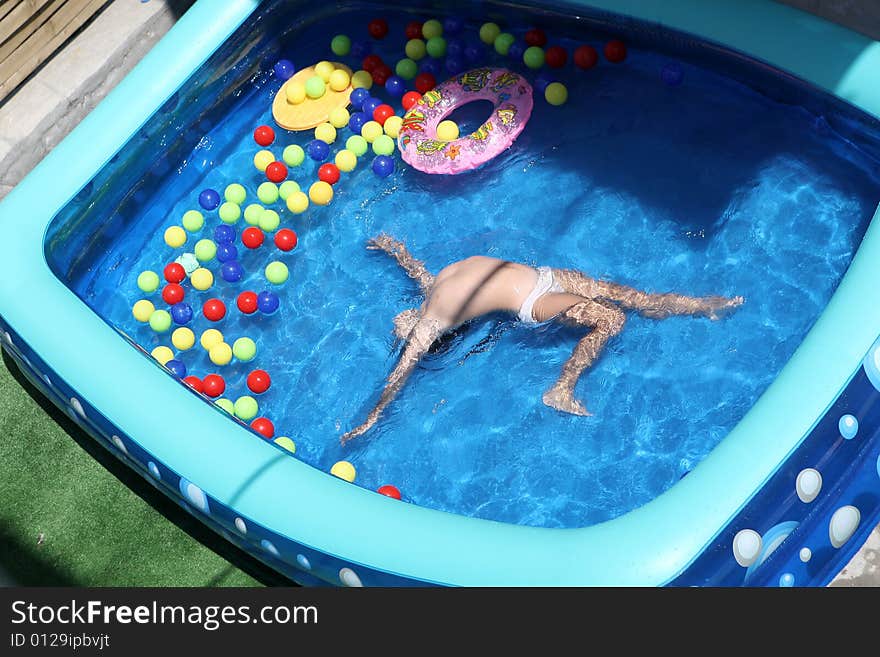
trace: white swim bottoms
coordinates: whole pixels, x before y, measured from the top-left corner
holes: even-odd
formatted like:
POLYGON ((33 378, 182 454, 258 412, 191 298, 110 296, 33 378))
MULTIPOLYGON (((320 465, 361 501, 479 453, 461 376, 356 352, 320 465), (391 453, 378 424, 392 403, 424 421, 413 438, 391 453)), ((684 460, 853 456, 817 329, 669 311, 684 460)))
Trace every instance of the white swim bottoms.
POLYGON ((550 292, 559 293, 564 292, 563 288, 556 280, 550 267, 543 266, 536 269, 538 275, 536 285, 524 301, 519 310, 518 316, 519 320, 525 323, 533 324, 538 322, 533 315, 533 307, 536 301, 543 295, 550 292))

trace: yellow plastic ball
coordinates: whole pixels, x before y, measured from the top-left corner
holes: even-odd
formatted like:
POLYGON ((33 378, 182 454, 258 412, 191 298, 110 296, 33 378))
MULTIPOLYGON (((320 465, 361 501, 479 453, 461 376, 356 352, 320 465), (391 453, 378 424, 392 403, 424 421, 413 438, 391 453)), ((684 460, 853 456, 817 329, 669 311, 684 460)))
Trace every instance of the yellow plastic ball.
POLYGON ((395 139, 399 136, 399 132, 402 125, 403 118, 400 116, 395 115, 387 118, 383 126, 384 132, 391 138, 395 139))
POLYGON ((212 363, 219 366, 227 365, 233 359, 233 351, 231 346, 224 342, 220 342, 213 345, 209 350, 209 357, 212 363))
POLYGON ((326 61, 319 61, 314 67, 315 75, 319 76, 325 83, 329 81, 331 76, 336 69, 332 62, 326 61))
POLYGON ((564 104, 567 100, 568 96, 568 90, 562 83, 556 82, 551 82, 545 89, 544 95, 547 102, 552 105, 557 106, 564 104))
POLYGON ((174 353, 168 346, 156 346, 151 352, 152 357, 164 366, 168 361, 174 359, 174 353))
POLYGON ((309 197, 303 192, 298 190, 291 193, 286 200, 286 204, 289 211, 295 214, 301 214, 308 208, 309 202, 309 197))
POLYGON ((328 205, 332 200, 334 193, 331 185, 324 181, 317 181, 310 186, 308 195, 310 200, 317 205, 328 205))
POLYGON ((196 290, 204 291, 208 289, 213 285, 214 279, 212 272, 205 268, 197 268, 192 274, 190 279, 191 283, 196 290))
POLYGON ((148 322, 150 317, 155 310, 154 304, 148 300, 139 300, 134 305, 132 309, 132 313, 135 319, 139 322, 145 323, 148 322))
POLYGON ((357 166, 357 157, 352 151, 345 149, 338 151, 334 161, 339 170, 343 172, 350 172, 357 166))
POLYGON ((346 127, 348 125, 350 118, 350 112, 344 107, 335 107, 330 113, 328 117, 329 123, 334 127, 338 129, 346 127))
POLYGON ((295 453, 295 449, 296 449, 294 441, 285 436, 281 436, 274 439, 274 443, 282 447, 291 453, 295 453))
POLYGON ((331 474, 340 478, 348 482, 354 482, 356 475, 356 471, 353 465, 347 461, 337 461, 332 467, 330 471, 331 474))
POLYGON ((195 343, 195 335, 192 330, 186 327, 181 327, 176 329, 172 334, 171 339, 173 346, 180 351, 185 351, 191 349, 195 343))
POLYGON ((361 135, 367 142, 372 143, 376 137, 384 133, 382 125, 375 121, 370 120, 364 123, 361 130, 361 135))
POLYGON ((305 86, 299 82, 291 82, 285 86, 285 91, 287 102, 291 104, 299 104, 305 101, 306 97, 306 93, 305 86))
POLYGON ((439 141, 452 141, 459 138, 459 128, 457 124, 450 120, 444 120, 437 125, 436 134, 439 141))
POLYGON ((316 128, 314 132, 315 138, 328 144, 332 144, 336 140, 337 132, 335 127, 329 123, 320 123, 316 128))
POLYGON ((333 91, 341 92, 348 88, 350 81, 350 76, 345 70, 337 69, 332 72, 329 78, 328 84, 333 91))
POLYGON ((255 155, 253 159, 254 166, 261 172, 265 172, 269 164, 277 160, 274 155, 270 150, 260 150, 255 155))
POLYGON ((203 332, 200 338, 200 344, 207 352, 215 345, 223 342, 224 338, 220 331, 212 328, 213 329, 208 329, 203 332))
POLYGON ((351 78, 351 85, 354 89, 359 88, 363 88, 368 90, 372 87, 373 83, 372 77, 370 73, 364 70, 359 70, 354 73, 351 78))
POLYGON ((178 248, 184 245, 187 238, 185 230, 179 226, 171 226, 164 232, 164 240, 167 245, 173 248, 178 248))

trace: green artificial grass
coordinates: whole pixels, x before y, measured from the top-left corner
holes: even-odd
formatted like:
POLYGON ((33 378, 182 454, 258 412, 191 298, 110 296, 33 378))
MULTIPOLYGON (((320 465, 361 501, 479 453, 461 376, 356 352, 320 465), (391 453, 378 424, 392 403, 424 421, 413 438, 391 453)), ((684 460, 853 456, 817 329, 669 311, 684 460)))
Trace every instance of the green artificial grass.
POLYGON ((268 569, 216 535, 117 460, 62 413, 24 378, 12 359, 5 354, 0 365, 0 572, 15 585, 32 586, 256 586, 263 584, 288 584, 268 569))

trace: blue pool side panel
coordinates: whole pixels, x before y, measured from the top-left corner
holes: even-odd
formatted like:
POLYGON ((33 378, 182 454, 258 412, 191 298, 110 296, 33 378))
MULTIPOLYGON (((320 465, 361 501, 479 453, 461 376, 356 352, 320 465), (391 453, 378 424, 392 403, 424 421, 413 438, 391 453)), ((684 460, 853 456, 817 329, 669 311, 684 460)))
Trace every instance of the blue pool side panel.
MULTIPOLYGON (((525 527, 459 516, 399 502, 347 483, 295 460, 188 392, 92 312, 48 268, 43 250, 45 232, 53 217, 221 44, 260 7, 256 0, 200 0, 114 90, 0 205, 0 325, 3 344, 43 392, 128 464, 223 535, 302 583, 493 585, 656 585, 716 581, 733 584, 768 583, 790 573, 796 585, 828 581, 827 565, 855 546, 877 515, 876 422, 866 366, 880 331, 880 304, 870 303, 880 271, 880 229, 875 217, 845 277, 819 320, 777 379, 728 437, 676 486, 643 507, 598 526, 566 530, 525 527), (865 490, 846 492, 829 485, 805 510, 787 504, 769 509, 763 491, 776 503, 798 464, 818 469, 831 463, 811 440, 830 436, 828 426, 845 415, 860 418, 859 434, 829 451, 836 463, 829 474, 853 459, 863 467, 843 477, 853 486, 864 479, 865 490), (860 521, 847 542, 830 551, 816 541, 830 521, 813 509, 837 510, 841 505, 859 507, 860 521), (745 567, 734 559, 733 542, 746 529, 763 537, 757 560, 745 567), (794 571, 790 549, 767 549, 789 535, 813 551, 803 570, 794 571), (139 389, 137 405, 119 397, 120 389, 139 389), (843 398, 863 398, 856 413, 843 398)), ((822 20, 769 1, 623 0, 564 5, 620 12, 710 39, 789 71, 880 117, 880 53, 876 42, 822 20)))

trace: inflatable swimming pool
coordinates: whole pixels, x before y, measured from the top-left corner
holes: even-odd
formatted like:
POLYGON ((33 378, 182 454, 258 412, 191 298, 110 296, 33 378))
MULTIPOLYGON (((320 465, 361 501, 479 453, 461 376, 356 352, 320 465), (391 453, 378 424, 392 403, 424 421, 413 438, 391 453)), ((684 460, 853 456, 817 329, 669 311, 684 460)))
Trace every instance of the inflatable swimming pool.
MULTIPOLYGON (((199 0, 133 72, 0 204, 0 341, 32 383, 116 456, 218 533, 298 583, 320 585, 630 585, 815 586, 829 583, 880 519, 880 305, 870 302, 880 266, 877 204, 880 199, 880 43, 771 1, 660 2, 450 3, 439 16, 432 4, 356 4, 342 12, 295 1, 199 0), (253 127, 271 122, 271 102, 281 83, 274 68, 283 57, 302 67, 330 57, 330 38, 343 31, 387 56, 400 52, 405 25, 431 18, 461 18, 460 62, 453 53, 423 60, 452 74, 472 45, 485 65, 510 67, 534 84, 536 99, 530 123, 506 151, 475 170, 451 177, 426 175, 395 160, 395 173, 379 178, 364 164, 334 185, 334 198, 291 217, 281 205, 279 215, 300 237, 293 251, 272 255, 291 275, 265 281, 257 250, 238 246, 249 290, 275 292, 282 309, 243 317, 219 274, 205 295, 226 298, 225 336, 252 336, 273 387, 256 401, 297 445, 294 453, 186 386, 150 354, 169 337, 132 318, 140 271, 158 270, 178 256, 161 237, 208 190, 242 181, 251 198, 264 177, 254 171, 253 127), (564 417, 540 406, 541 383, 557 373, 573 334, 550 330, 521 334, 497 321, 456 337, 431 359, 378 434, 346 449, 337 440, 369 401, 388 368, 390 318, 416 295, 400 272, 362 249, 365 239, 382 230, 401 234, 431 269, 479 250, 543 264, 582 265, 599 275, 702 293, 745 293, 748 305, 728 321, 634 321, 582 385, 595 418, 564 417), (626 43, 627 57, 607 56, 592 67, 523 67, 509 52, 531 26, 542 27, 552 45, 626 43), (499 24, 515 38, 500 51, 479 45, 478 30, 486 21, 499 24), (568 102, 558 107, 541 97, 552 79, 569 87, 568 102), (366 23, 386 16, 396 44, 367 35, 366 23), (339 460, 357 466, 354 483, 329 473, 339 460), (375 492, 389 483, 401 490, 402 501, 375 492)), ((250 365, 243 359, 219 370, 243 398, 250 365)), ((218 213, 207 209, 185 242, 214 235, 218 213)), ((274 149, 312 139, 276 128, 274 149)), ((204 376, 215 365, 201 352, 186 367, 204 376)), ((313 181, 318 162, 307 161, 299 182, 313 181)), ((204 269, 221 271, 214 258, 202 254, 204 269)), ((192 327, 214 326, 198 313, 192 327)))

